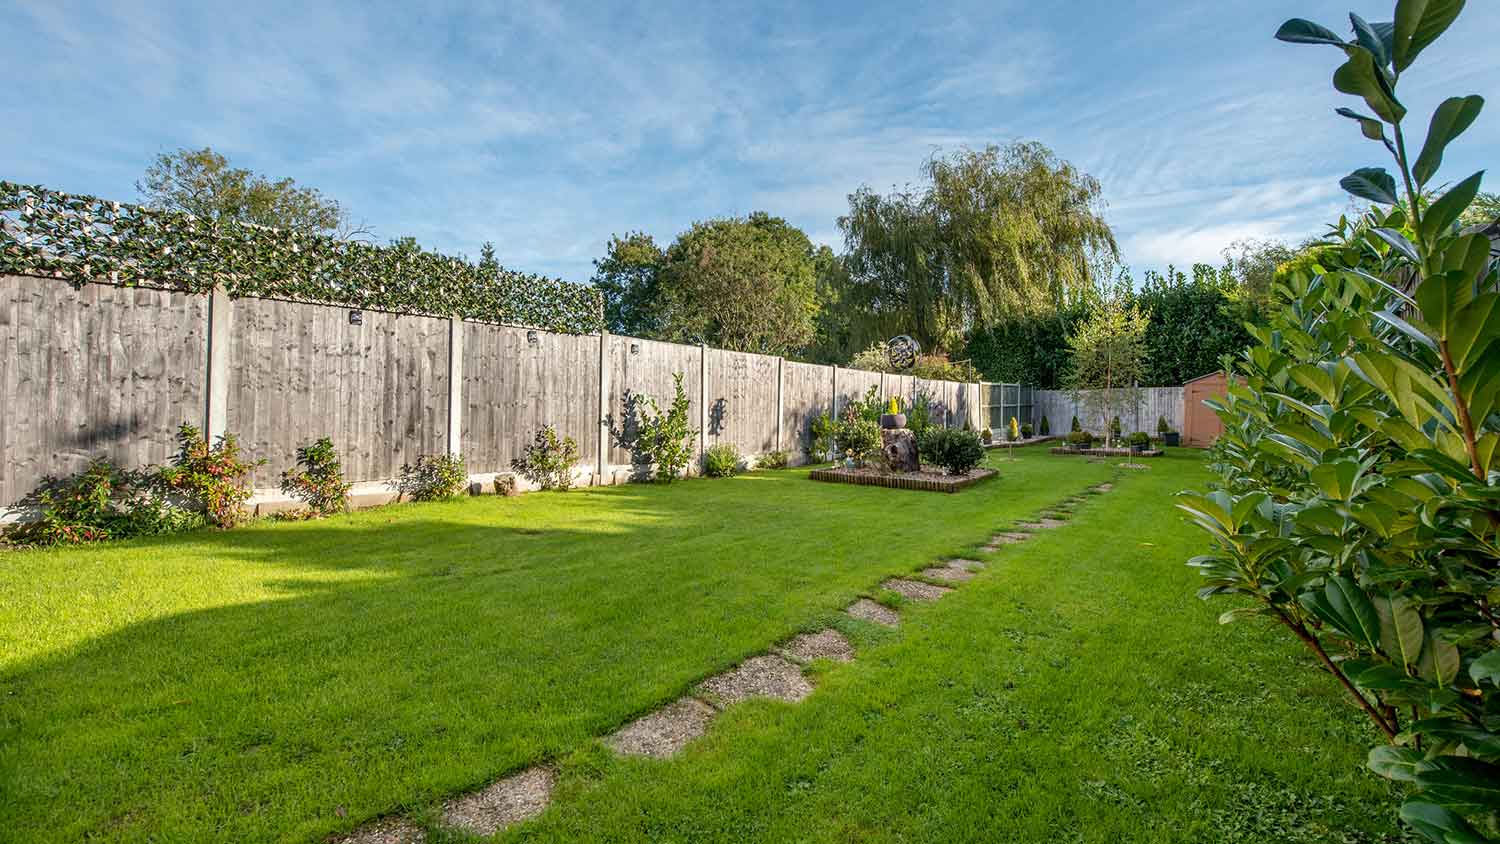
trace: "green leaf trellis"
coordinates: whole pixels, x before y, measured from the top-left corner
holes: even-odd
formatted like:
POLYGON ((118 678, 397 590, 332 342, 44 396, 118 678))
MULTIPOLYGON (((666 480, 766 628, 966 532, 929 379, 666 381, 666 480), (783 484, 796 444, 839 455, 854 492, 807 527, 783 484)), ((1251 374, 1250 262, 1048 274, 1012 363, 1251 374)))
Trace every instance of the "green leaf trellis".
POLYGON ((602 299, 593 287, 500 268, 482 266, 404 243, 382 246, 256 226, 231 220, 210 220, 188 215, 0 180, 0 273, 56 278, 76 285, 100 281, 121 286, 148 286, 201 294, 219 288, 232 297, 274 298, 351 307, 519 325, 566 333, 590 333, 602 329, 602 299))

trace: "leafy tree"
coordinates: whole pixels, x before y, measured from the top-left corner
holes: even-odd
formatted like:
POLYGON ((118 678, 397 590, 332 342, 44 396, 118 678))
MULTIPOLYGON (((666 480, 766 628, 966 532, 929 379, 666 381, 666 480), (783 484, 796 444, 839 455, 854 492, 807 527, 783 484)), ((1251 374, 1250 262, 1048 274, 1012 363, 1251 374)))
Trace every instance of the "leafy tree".
POLYGON ((595 272, 592 282, 603 294, 606 325, 612 333, 655 339, 660 332, 662 320, 658 302, 660 277, 666 257, 650 235, 640 232, 629 232, 624 237, 612 236, 604 257, 594 261, 595 272))
POLYGON ((1500 192, 1478 192, 1474 200, 1461 217, 1461 223, 1466 226, 1488 226, 1500 221, 1500 192))
POLYGON ((159 154, 136 185, 146 204, 153 207, 184 212, 206 219, 230 219, 262 226, 355 239, 368 234, 366 228, 352 224, 347 213, 338 202, 325 196, 318 189, 299 186, 290 178, 274 180, 246 169, 231 167, 225 157, 206 147, 199 150, 180 149, 174 152, 159 154))
POLYGON ((1066 383, 1076 399, 1083 402, 1086 412, 1099 418, 1101 423, 1113 416, 1117 418, 1123 409, 1133 408, 1139 397, 1138 384, 1144 373, 1144 338, 1149 325, 1147 317, 1121 289, 1103 299, 1094 311, 1068 338, 1071 360, 1066 383))
POLYGON ((1270 301, 1278 267, 1297 256, 1299 251, 1280 241, 1270 240, 1243 239, 1234 242, 1222 252, 1225 262, 1224 272, 1233 278, 1237 294, 1258 309, 1264 309, 1270 301))
POLYGON ((1148 314, 1149 323, 1143 340, 1144 363, 1141 380, 1144 385, 1157 386, 1180 385, 1191 379, 1219 370, 1222 356, 1237 354, 1252 343, 1245 324, 1258 318, 1251 305, 1233 296, 1235 280, 1202 264, 1195 266, 1192 280, 1170 268, 1166 276, 1148 273, 1146 282, 1132 298, 1135 304, 1148 314))
POLYGON ((924 183, 883 196, 864 186, 849 197, 850 212, 838 220, 847 244, 846 261, 854 290, 848 305, 861 311, 860 319, 886 333, 909 333, 930 350, 959 351, 970 327, 985 327, 1008 315, 1044 313, 1093 283, 1099 258, 1116 254, 1113 234, 1099 213, 1100 184, 1033 141, 975 151, 968 149, 930 158, 923 167, 924 183))
POLYGON ((1236 382, 1217 409, 1226 426, 1215 454, 1218 490, 1181 496, 1179 506, 1212 537, 1213 551, 1190 561, 1206 577, 1200 596, 1230 594, 1249 599, 1220 618, 1262 617, 1279 625, 1304 645, 1386 740, 1368 754, 1369 769, 1410 789, 1400 814, 1422 837, 1447 844, 1500 841, 1500 612, 1500 486, 1500 353, 1500 273, 1484 234, 1466 234, 1459 220, 1476 198, 1483 173, 1471 175, 1424 203, 1448 145, 1472 124, 1484 105, 1480 96, 1451 97, 1437 106, 1419 153, 1412 158, 1397 84, 1421 52, 1455 22, 1463 0, 1398 0, 1392 21, 1371 24, 1352 14, 1353 41, 1308 20, 1290 19, 1276 34, 1283 41, 1337 46, 1345 60, 1333 76, 1336 89, 1360 97, 1373 116, 1346 107, 1337 110, 1392 155, 1396 171, 1363 167, 1341 180, 1346 191, 1377 204, 1360 226, 1339 221, 1337 246, 1322 263, 1290 277, 1281 306, 1237 365, 1236 382))
POLYGON ((842 257, 836 254, 827 245, 821 245, 813 254, 819 310, 815 320, 813 341, 803 350, 802 357, 812 363, 835 364, 848 360, 863 340, 870 339, 873 333, 870 327, 857 320, 857 309, 851 307, 851 297, 854 292, 851 288, 849 274, 842 257))
POLYGON ((680 342, 706 343, 731 350, 783 355, 799 350, 812 340, 819 307, 812 244, 804 233, 782 219, 757 211, 746 218, 725 218, 698 223, 680 236, 667 251, 657 282, 657 309, 663 338, 680 342))

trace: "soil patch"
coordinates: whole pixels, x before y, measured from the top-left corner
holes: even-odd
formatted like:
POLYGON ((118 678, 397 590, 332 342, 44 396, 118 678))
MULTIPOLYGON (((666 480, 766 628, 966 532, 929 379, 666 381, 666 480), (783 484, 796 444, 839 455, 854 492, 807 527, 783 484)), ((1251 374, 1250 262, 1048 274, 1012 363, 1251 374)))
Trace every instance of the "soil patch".
POLYGON ((841 662, 851 662, 854 658, 854 649, 845 636, 836 630, 829 628, 813 633, 804 633, 794 638, 779 650, 782 655, 794 660, 805 663, 821 658, 829 659, 841 662))
POLYGON ((812 687, 797 665, 780 656, 764 655, 750 658, 733 669, 704 681, 698 689, 711 700, 725 707, 753 697, 766 697, 793 702, 800 701, 812 693, 812 687))
POLYGON ((845 612, 852 617, 881 625, 887 627, 896 627, 899 623, 899 615, 892 609, 867 598, 861 598, 846 608, 845 612))
POLYGON ((442 820, 444 824, 481 836, 489 836, 497 831, 540 814, 548 805, 556 779, 554 772, 546 767, 537 766, 500 780, 480 791, 448 801, 443 807, 442 820))
POLYGON ((896 592, 909 600, 924 602, 936 601, 948 593, 951 589, 918 581, 898 578, 893 578, 885 581, 881 584, 882 588, 896 592))
POLYGON ((656 758, 668 758, 679 752, 690 742, 704 733, 716 712, 710 705, 691 697, 684 697, 664 707, 624 726, 605 741, 617 752, 626 755, 638 755, 656 758))

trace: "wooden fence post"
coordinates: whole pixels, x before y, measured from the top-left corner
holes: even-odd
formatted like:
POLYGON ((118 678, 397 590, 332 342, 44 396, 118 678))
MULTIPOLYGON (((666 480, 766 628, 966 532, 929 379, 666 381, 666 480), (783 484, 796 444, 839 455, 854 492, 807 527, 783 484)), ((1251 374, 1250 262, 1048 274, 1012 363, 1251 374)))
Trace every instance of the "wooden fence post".
POLYGON ((778 356, 776 369, 777 373, 775 433, 775 451, 784 449, 783 434, 784 404, 784 358, 778 356))
POLYGON ((463 351, 464 327, 462 319, 448 318, 449 337, 447 369, 447 408, 448 412, 447 451, 450 455, 459 455, 462 450, 463 397, 463 351))
POLYGON ((838 420, 838 408, 837 404, 838 396, 838 371, 839 367, 836 364, 832 366, 832 392, 830 406, 830 415, 832 419, 838 420))
POLYGON ((607 329, 601 329, 599 339, 598 364, 599 369, 598 390, 598 442, 596 458, 596 468, 598 476, 598 484, 602 485, 608 469, 608 464, 610 428, 608 416, 609 412, 609 398, 611 390, 608 354, 610 335, 607 329))
POLYGON ((700 383, 699 400, 700 412, 699 461, 698 466, 701 473, 702 461, 706 454, 707 442, 708 413, 707 400, 708 393, 707 376, 707 344, 700 344, 700 383))
POLYGON ((227 409, 229 389, 229 358, 232 318, 232 305, 230 297, 222 289, 215 287, 210 293, 208 302, 207 351, 206 355, 207 367, 203 432, 206 440, 211 443, 227 432, 227 409))

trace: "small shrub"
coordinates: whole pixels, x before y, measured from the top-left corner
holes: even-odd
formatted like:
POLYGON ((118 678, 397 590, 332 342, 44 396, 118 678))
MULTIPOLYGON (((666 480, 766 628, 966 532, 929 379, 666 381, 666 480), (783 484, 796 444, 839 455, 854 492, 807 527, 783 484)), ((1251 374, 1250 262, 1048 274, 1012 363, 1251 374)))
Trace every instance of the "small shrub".
POLYGON ((877 423, 856 415, 840 423, 837 436, 837 446, 843 454, 859 463, 864 463, 881 448, 880 428, 877 423))
POLYGON ((1167 421, 1164 416, 1159 416, 1157 428, 1158 434, 1167 434, 1171 429, 1167 421))
POLYGON ((654 479, 662 483, 672 483, 688 465, 692 455, 693 441, 697 434, 688 424, 689 400, 682 385, 683 373, 673 373, 674 385, 674 398, 667 412, 662 413, 654 397, 644 397, 638 429, 637 450, 644 463, 655 465, 654 479))
POLYGON ((1122 431, 1120 418, 1117 414, 1112 419, 1109 425, 1109 436, 1111 441, 1117 441, 1121 436, 1122 431))
POLYGON ((285 470, 282 475, 280 487, 282 492, 305 503, 313 515, 331 515, 347 509, 347 494, 352 486, 344 481, 340 462, 330 438, 324 437, 309 445, 298 447, 296 454, 297 468, 285 470))
POLYGON ((1020 438, 1020 431, 1017 418, 1012 416, 1008 424, 1008 439, 1014 441, 1020 438))
POLYGON ((785 469, 789 464, 789 453, 785 450, 778 449, 763 454, 757 461, 757 468, 772 469, 785 469))
POLYGON ((986 428, 981 431, 981 439, 986 444, 992 443, 993 439, 993 434, 992 429, 986 428))
POLYGON ((736 446, 730 443, 718 443, 708 448, 704 455, 704 473, 706 477, 721 478, 731 477, 739 473, 742 458, 736 446))
POLYGON ((64 478, 48 477, 20 503, 38 511, 38 519, 15 524, 5 531, 4 538, 8 544, 35 547, 76 544, 165 533, 197 527, 203 521, 191 512, 172 506, 154 490, 154 470, 126 471, 103 459, 97 459, 82 471, 64 478))
POLYGON ((1021 426, 1021 434, 1024 439, 1031 439, 1033 436, 1033 428, 1030 423, 1026 423, 1021 426))
POLYGON ((194 509, 203 513, 209 524, 221 528, 231 528, 244 522, 249 516, 244 504, 252 493, 248 478, 252 470, 266 461, 260 460, 250 462, 242 459, 236 437, 231 434, 222 434, 212 446, 195 426, 183 422, 178 431, 179 452, 170 466, 158 470, 157 481, 162 488, 180 496, 194 509))
POLYGON ((889 400, 886 412, 889 414, 893 415, 901 413, 901 403, 899 398, 893 395, 889 400))
POLYGON ((1082 430, 1078 417, 1076 415, 1072 416, 1070 431, 1073 432, 1081 432, 1082 430))
POLYGON ((810 426, 811 444, 811 455, 814 460, 820 462, 827 460, 836 446, 837 430, 837 424, 831 416, 825 413, 814 418, 810 426))
POLYGON ((918 392, 907 412, 907 428, 919 436, 923 432, 931 427, 931 400, 924 394, 918 392))
POLYGON ((1066 441, 1070 447, 1087 449, 1093 445, 1094 438, 1091 433, 1084 431, 1074 431, 1067 434, 1066 441))
POLYGON ((927 437, 926 445, 932 463, 943 468, 953 475, 965 475, 979 464, 984 456, 984 449, 977 435, 972 432, 946 429, 934 429, 927 437))
POLYGON ((464 489, 467 483, 467 468, 461 455, 445 454, 432 454, 419 457, 415 464, 403 465, 397 487, 402 496, 414 501, 431 501, 448 499, 458 496, 464 489))
POLYGON ((1133 448, 1142 449, 1150 446, 1150 436, 1145 432, 1134 432, 1128 436, 1127 442, 1133 448))
POLYGON ((1040 436, 1047 436, 1050 434, 1048 418, 1044 415, 1040 421, 1039 430, 1040 436))
POLYGON ((512 469, 544 490, 570 490, 573 479, 573 467, 579 460, 578 446, 572 437, 559 437, 553 425, 546 425, 535 433, 532 443, 523 450, 522 455, 512 461, 512 469))

